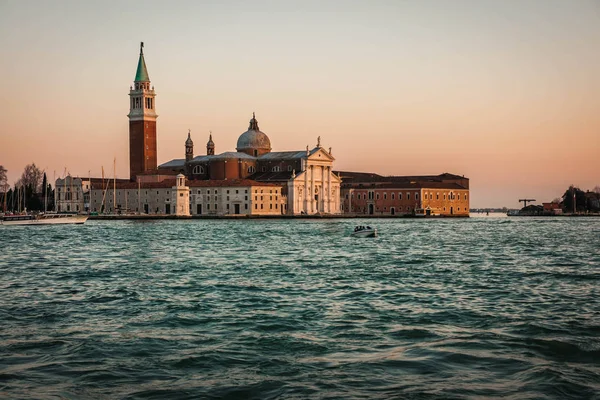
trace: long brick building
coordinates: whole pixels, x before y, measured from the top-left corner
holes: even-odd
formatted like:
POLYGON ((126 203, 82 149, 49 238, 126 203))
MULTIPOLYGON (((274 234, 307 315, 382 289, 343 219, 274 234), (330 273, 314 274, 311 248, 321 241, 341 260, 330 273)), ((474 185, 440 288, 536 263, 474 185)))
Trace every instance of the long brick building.
POLYGON ((348 214, 381 215, 420 215, 427 216, 432 215, 469 216, 469 179, 464 177, 446 173, 434 176, 382 176, 377 174, 348 172, 339 172, 343 183, 341 191, 343 212, 348 214))

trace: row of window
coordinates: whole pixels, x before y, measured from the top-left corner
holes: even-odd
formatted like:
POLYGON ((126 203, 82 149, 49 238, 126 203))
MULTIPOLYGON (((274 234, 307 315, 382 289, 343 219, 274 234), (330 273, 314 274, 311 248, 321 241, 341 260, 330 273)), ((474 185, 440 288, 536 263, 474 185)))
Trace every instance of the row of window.
MULTIPOLYGON (((210 203, 206 204, 206 210, 208 211, 212 210, 217 211, 219 210, 219 205, 218 203, 214 203, 212 209, 210 203)), ((264 204, 255 204, 253 209, 257 210, 259 209, 263 210, 265 206, 264 204)), ((269 204, 269 209, 272 210, 274 209, 277 210, 279 209, 278 204, 269 204)), ((201 205, 197 205, 197 214, 201 214, 202 210, 201 205)), ((231 210, 231 204, 227 203, 226 206, 226 210, 231 210)), ((244 209, 248 211, 248 203, 244 203, 244 209)), ((190 203, 190 211, 192 210, 192 206, 190 203)))
MULTIPOLYGON (((204 195, 207 197, 203 199, 202 195, 194 198, 190 198, 190 202, 192 202, 193 199, 197 199, 197 201, 211 201, 211 196, 209 195, 204 195)), ((214 195, 214 197, 213 201, 218 201, 218 196, 216 195, 214 195)), ((244 196, 244 200, 247 201, 248 199, 248 195, 244 196)), ((228 201, 230 200, 230 196, 226 196, 226 200, 228 201)))
MULTIPOLYGON (((368 197, 368 200, 375 200, 373 199, 379 200, 380 198, 380 193, 375 193, 374 191, 370 191, 367 193, 363 193, 362 196, 359 192, 357 195, 357 199, 359 200, 361 199, 366 200, 368 197)), ((406 199, 410 201, 410 193, 406 191, 406 199)), ((418 192, 415 192, 414 195, 415 200, 418 200, 419 196, 418 192)), ((387 201, 387 193, 383 192, 383 199, 387 201)), ((402 193, 398 193, 398 199, 402 201, 402 193)), ((395 198, 395 193, 391 193, 391 199, 394 200, 395 198)), ((354 199, 354 193, 352 193, 352 199, 354 199)), ((348 194, 346 194, 346 199, 348 199, 348 194)))
MULTIPOLYGON (((202 190, 201 189, 197 189, 197 194, 202 194, 202 190)), ((207 189, 206 192, 206 194, 211 194, 211 189, 207 189)), ((214 189, 214 194, 218 194, 218 189, 214 189)), ((239 189, 235 189, 235 194, 239 194, 239 189)), ((228 188, 226 191, 226 194, 230 194, 230 190, 228 188)), ((247 188, 246 190, 245 188, 244 193, 247 194, 248 192, 247 188)))
MULTIPOLYGON (((213 210, 217 210, 219 209, 218 204, 219 203, 215 203, 213 209, 213 210)), ((206 206, 207 210, 211 210, 211 205, 209 202, 206 206)), ((244 203, 244 209, 247 210, 248 208, 248 203, 244 203)), ((228 202, 226 205, 226 209, 229 210, 230 210, 230 205, 228 202)), ((200 214, 201 208, 198 208, 198 214, 200 214)), ((192 206, 190 204, 190 210, 192 206)))
MULTIPOLYGON (((273 193, 277 194, 278 192, 277 188, 276 190, 275 188, 274 193, 272 188, 271 190, 270 188, 269 193, 273 193)), ((255 194, 258 193, 259 193, 257 188, 256 190, 255 188, 255 194)), ((260 193, 263 193, 263 189, 262 190, 261 188, 260 193)))
MULTIPOLYGON (((379 201, 380 197, 380 193, 375 193, 372 191, 370 191, 366 194, 357 193, 357 199, 360 200, 361 198, 366 200, 368 196, 368 200, 373 200, 374 198, 379 201)), ((448 195, 448 199, 453 200, 458 199, 456 200, 461 200, 461 195, 450 192, 448 195)), ((425 192, 423 198, 423 199, 427 199, 428 195, 430 200, 434 199, 433 198, 433 193, 429 193, 425 192)), ((419 193, 415 191, 414 195, 414 199, 417 200, 419 199, 419 193)), ((406 192, 406 199, 410 201, 410 192, 406 192)), ((402 193, 400 192, 396 195, 398 195, 398 200, 402 200, 402 193)), ((383 199, 387 201, 387 194, 385 191, 383 194, 383 199)), ((440 192, 436 192, 436 200, 439 200, 440 196, 440 192)), ((391 193, 391 200, 395 200, 395 193, 391 193)), ((443 200, 446 200, 447 194, 443 192, 443 200)), ((464 194, 462 199, 467 200, 467 194, 464 194)), ((352 199, 354 199, 354 193, 352 193, 352 199)), ((348 199, 348 194, 346 194, 346 199, 348 199)))
MULTIPOLYGON (((264 201, 264 196, 261 195, 260 197, 260 201, 264 201)), ((268 196, 270 197, 269 200, 271 201, 273 200, 273 196, 268 196)), ((258 196, 255 196, 255 201, 258 201, 258 196)), ((278 196, 275 196, 275 201, 278 201, 278 196)))
MULTIPOLYGON (((198 165, 195 165, 192 171, 192 174, 204 174, 206 173, 206 169, 202 166, 198 165)), ((247 170, 249 174, 252 174, 256 172, 256 170, 255 166, 249 166, 247 170)), ((280 166, 275 166, 270 170, 273 172, 279 172, 282 170, 280 166)), ((289 173, 290 172, 293 171, 293 168, 290 164, 287 169, 289 173)), ((267 172, 267 168, 268 167, 264 166, 262 168, 262 172, 267 172)))
MULTIPOLYGON (((134 109, 138 109, 142 108, 142 98, 136 97, 135 98, 131 98, 131 108, 134 109)), ((144 98, 144 108, 149 109, 153 109, 153 98, 144 98)))
POLYGON ((146 89, 144 90, 149 90, 150 88, 150 84, 148 83, 136 83, 135 86, 135 90, 146 89))

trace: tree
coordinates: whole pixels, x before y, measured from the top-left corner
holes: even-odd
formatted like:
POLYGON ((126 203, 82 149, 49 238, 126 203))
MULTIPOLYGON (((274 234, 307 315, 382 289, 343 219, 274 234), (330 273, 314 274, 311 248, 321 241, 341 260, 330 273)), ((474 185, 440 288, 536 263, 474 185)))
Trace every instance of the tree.
POLYGON ((566 191, 563 196, 563 211, 567 213, 586 211, 586 198, 585 194, 582 190, 578 188, 573 185, 571 185, 566 191), (576 211, 573 206, 574 206, 573 201, 575 198, 575 203, 576 211))
POLYGON ((7 169, 0 165, 0 189, 3 193, 3 201, 1 205, 2 209, 5 213, 6 210, 4 205, 7 204, 7 197, 6 199, 8 186, 7 181, 7 169))
POLYGON ((7 169, 0 165, 0 185, 3 186, 7 183, 7 169))
POLYGON ((44 195, 45 195, 45 191, 47 187, 47 177, 45 172, 43 172, 43 176, 41 188, 41 194, 44 195))
POLYGON ((20 185, 27 187, 31 187, 34 193, 38 193, 41 184, 43 172, 33 163, 26 166, 19 182, 20 185))
POLYGON ((593 192, 600 194, 600 185, 596 185, 593 190, 593 192))

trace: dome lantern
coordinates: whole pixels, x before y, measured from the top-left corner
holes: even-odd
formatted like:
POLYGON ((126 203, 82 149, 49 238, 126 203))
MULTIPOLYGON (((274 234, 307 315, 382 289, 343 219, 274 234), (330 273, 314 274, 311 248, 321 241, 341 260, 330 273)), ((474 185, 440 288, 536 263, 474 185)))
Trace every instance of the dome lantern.
POLYGON ((253 116, 250 122, 248 130, 241 135, 238 139, 236 149, 239 152, 243 152, 252 156, 257 157, 263 154, 269 153, 271 150, 271 144, 267 135, 260 131, 255 115, 253 112, 253 116))

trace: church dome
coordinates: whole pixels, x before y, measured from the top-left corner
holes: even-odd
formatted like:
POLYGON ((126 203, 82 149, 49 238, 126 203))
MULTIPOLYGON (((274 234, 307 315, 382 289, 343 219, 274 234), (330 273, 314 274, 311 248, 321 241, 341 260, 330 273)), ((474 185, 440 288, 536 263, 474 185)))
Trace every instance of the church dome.
POLYGON ((261 150, 269 152, 271 149, 271 144, 269 139, 267 135, 259 130, 258 123, 253 112, 253 117, 250 121, 249 129, 241 135, 238 139, 236 147, 237 151, 252 150, 261 150))

